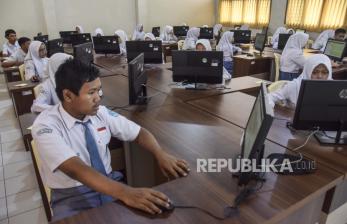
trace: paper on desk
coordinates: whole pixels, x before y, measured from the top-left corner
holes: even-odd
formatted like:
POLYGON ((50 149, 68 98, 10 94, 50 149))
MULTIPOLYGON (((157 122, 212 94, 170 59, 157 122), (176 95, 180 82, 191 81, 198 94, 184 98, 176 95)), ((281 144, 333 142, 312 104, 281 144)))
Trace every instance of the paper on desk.
POLYGON ((15 85, 15 87, 23 87, 29 85, 26 83, 23 83, 15 85))

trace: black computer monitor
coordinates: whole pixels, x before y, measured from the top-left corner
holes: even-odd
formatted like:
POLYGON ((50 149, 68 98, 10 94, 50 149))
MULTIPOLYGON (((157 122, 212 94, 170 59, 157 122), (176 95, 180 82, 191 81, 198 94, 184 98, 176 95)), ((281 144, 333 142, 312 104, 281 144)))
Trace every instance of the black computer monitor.
POLYGON ((257 33, 256 36, 254 46, 254 48, 260 52, 261 55, 263 51, 264 50, 267 37, 267 36, 268 35, 264 34, 257 33))
POLYGON ((51 57, 53 54, 58 53, 64 53, 63 40, 64 39, 61 38, 57 39, 49 40, 47 44, 47 53, 48 57, 51 57))
POLYGON ((48 39, 49 41, 49 36, 47 35, 39 35, 41 36, 36 36, 35 35, 34 40, 43 42, 47 47, 48 39))
POLYGON ((187 33, 189 29, 189 26, 174 26, 173 29, 174 35, 178 37, 183 37, 187 36, 187 33))
POLYGON ((152 30, 152 34, 156 37, 160 37, 160 27, 153 27, 152 30))
POLYGON ((94 57, 93 56, 93 46, 92 42, 88 42, 90 43, 79 44, 81 45, 75 45, 74 48, 74 58, 79 60, 84 63, 84 64, 89 65, 93 62, 94 57))
MULTIPOLYGON (((265 83, 262 83, 259 93, 254 104, 245 129, 242 141, 241 159, 257 160, 257 166, 259 166, 264 155, 264 143, 273 121, 274 115, 274 111, 271 105, 269 104, 267 94, 267 89, 265 83)), ((250 181, 258 178, 259 173, 247 172, 239 172, 239 185, 247 185, 250 181)))
POLYGON ((77 34, 77 31, 60 31, 59 33, 61 38, 63 39, 63 43, 67 44, 71 44, 71 35, 76 34, 77 34))
POLYGON ((93 39, 94 49, 95 53, 100 54, 120 54, 120 52, 119 41, 118 36, 94 36, 93 39))
POLYGON ((322 144, 347 144, 347 136, 341 137, 342 132, 347 130, 347 80, 303 80, 301 84, 292 126, 296 129, 301 130, 313 130, 317 128, 322 131, 315 134, 318 141, 322 144), (335 136, 327 135, 324 131, 334 131, 335 136))
POLYGON ((297 33, 301 33, 299 32, 303 33, 306 33, 306 29, 295 29, 296 34, 297 33))
POLYGON ((279 50, 283 50, 289 38, 292 34, 287 34, 288 33, 284 34, 279 34, 278 48, 279 50))
POLYGON ((204 27, 200 28, 200 34, 199 39, 213 39, 214 37, 213 30, 212 26, 211 28, 209 27, 204 27))
POLYGON ((262 34, 267 34, 268 30, 268 27, 266 26, 265 25, 262 29, 261 35, 262 34))
POLYGON ((129 103, 130 105, 137 104, 145 104, 147 100, 147 93, 146 89, 147 77, 146 73, 144 71, 144 54, 142 53, 135 58, 130 62, 128 64, 128 69, 129 91, 129 103))
POLYGON ((218 84, 223 82, 223 51, 172 51, 172 58, 173 80, 175 82, 201 83, 218 84))
POLYGON ((234 33, 234 43, 239 44, 246 43, 250 43, 251 41, 251 30, 232 30, 230 31, 234 33))
POLYGON ((331 39, 329 39, 324 50, 324 54, 328 56, 330 58, 336 61, 342 61, 342 60, 345 56, 347 49, 347 43, 346 41, 342 41, 331 39))
POLYGON ((71 43, 73 46, 85 43, 92 42, 91 34, 89 33, 77 33, 79 34, 74 34, 70 36, 71 42, 71 43))
POLYGON ((147 64, 159 64, 163 63, 162 42, 160 41, 126 41, 127 61, 130 62, 139 55, 139 54, 144 53, 144 63, 147 64))

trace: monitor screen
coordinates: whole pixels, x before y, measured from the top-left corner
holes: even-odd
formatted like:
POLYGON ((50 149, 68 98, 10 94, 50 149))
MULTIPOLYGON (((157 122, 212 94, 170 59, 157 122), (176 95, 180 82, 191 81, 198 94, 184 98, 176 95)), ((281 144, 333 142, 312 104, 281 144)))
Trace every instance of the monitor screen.
POLYGON ((153 27, 152 29, 152 33, 155 37, 159 37, 160 35, 160 27, 153 27))
POLYGON ((268 30, 268 27, 263 27, 262 30, 261 34, 267 34, 268 30))
POLYGON ((51 57, 53 54, 58 53, 64 53, 63 40, 62 38, 58 38, 60 39, 49 40, 47 44, 47 53, 48 57, 51 57))
POLYGON ((128 62, 130 62, 139 55, 139 54, 144 53, 144 63, 147 64, 159 64, 163 63, 162 42, 160 41, 126 41, 127 59, 128 62))
POLYGON ((144 71, 144 54, 142 53, 128 63, 128 69, 129 91, 129 104, 132 105, 134 104, 145 103, 147 94, 146 89, 147 76, 144 71))
POLYGON ((223 51, 172 51, 173 80, 175 82, 203 83, 219 84, 223 82, 223 51))
POLYGON ((189 29, 189 26, 174 26, 173 28, 174 34, 175 36, 180 37, 184 37, 186 36, 189 29))
POLYGON ((261 52, 263 51, 265 46, 266 40, 266 34, 262 34, 258 33, 256 35, 254 46, 255 49, 261 52))
POLYGON ((213 33, 213 28, 200 28, 200 34, 199 39, 212 39, 214 38, 213 33))
POLYGON ((243 43, 250 43, 251 41, 251 30, 231 30, 231 32, 234 32, 234 43, 240 44, 243 43))
POLYGON ((118 36, 94 36, 93 39, 93 41, 95 53, 100 54, 120 54, 120 52, 119 41, 118 36))
POLYGON ((47 47, 48 39, 49 41, 49 36, 47 35, 42 35, 40 36, 36 36, 35 35, 34 40, 43 42, 47 47))
POLYGON ((77 45, 85 43, 92 42, 91 34, 89 33, 83 33, 79 34, 74 34, 70 36, 72 46, 77 45))
POLYGON ((71 44, 71 38, 70 36, 74 34, 77 34, 77 31, 60 31, 59 33, 61 38, 62 38, 64 43, 69 44, 71 44))
POLYGON ((284 49, 287 42, 289 38, 292 34, 279 34, 278 48, 279 50, 283 50, 284 49))
POLYGON ((93 46, 92 42, 88 42, 90 43, 86 43, 74 46, 74 58, 79 60, 84 63, 84 64, 89 65, 93 62, 94 57, 93 56, 93 46))
POLYGON ((330 58, 337 61, 341 61, 344 57, 345 55, 347 42, 345 41, 339 41, 337 40, 329 39, 324 50, 324 54, 328 56, 330 58))

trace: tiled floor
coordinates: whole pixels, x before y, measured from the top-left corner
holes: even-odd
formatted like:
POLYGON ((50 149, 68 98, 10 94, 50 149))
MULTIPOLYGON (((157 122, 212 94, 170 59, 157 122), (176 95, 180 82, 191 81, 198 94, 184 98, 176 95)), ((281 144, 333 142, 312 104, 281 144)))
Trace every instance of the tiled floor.
POLYGON ((44 210, 42 206, 42 202, 36 179, 30 154, 25 151, 24 145, 22 140, 18 122, 14 114, 12 103, 7 90, 2 73, 0 76, 0 224, 45 224, 47 222, 44 210))

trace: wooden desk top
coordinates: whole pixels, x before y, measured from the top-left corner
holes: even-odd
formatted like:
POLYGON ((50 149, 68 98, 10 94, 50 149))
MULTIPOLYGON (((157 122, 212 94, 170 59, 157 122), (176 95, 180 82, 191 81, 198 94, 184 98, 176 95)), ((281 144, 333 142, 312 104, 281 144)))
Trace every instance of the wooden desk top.
POLYGON ((125 56, 115 55, 106 56, 98 54, 94 54, 94 64, 95 64, 108 70, 114 73, 115 74, 125 75, 127 74, 127 70, 128 68, 126 58, 125 56))
MULTIPOLYGON (((233 179, 229 171, 223 169, 221 173, 196 173, 196 158, 235 158, 240 152, 239 144, 242 133, 242 129, 183 103, 173 105, 167 105, 147 112, 137 113, 124 112, 123 114, 147 129, 154 134, 163 148, 176 156, 186 159, 191 167, 191 172, 188 177, 182 178, 160 185, 154 188, 166 193, 176 205, 193 205, 201 207, 221 217, 225 206, 232 204, 233 200, 239 191, 236 179, 233 179)), ((314 174, 302 176, 282 176, 271 173, 266 174, 266 181, 260 191, 240 205, 239 212, 232 217, 222 222, 215 219, 195 209, 182 209, 176 208, 173 213, 160 215, 154 218, 116 203, 111 203, 101 207, 84 212, 56 223, 143 223, 252 223, 277 222, 290 215, 315 198, 319 197, 342 180, 342 175, 332 170, 318 164, 319 170, 314 174)), ((266 142, 266 153, 273 152, 284 152, 285 148, 270 142, 266 142)))
POLYGON ((41 83, 39 82, 32 82, 29 80, 25 81, 23 81, 11 82, 7 83, 8 88, 9 92, 23 91, 24 90, 32 89, 39 84, 41 83))
POLYGON ((2 68, 5 73, 8 72, 19 71, 19 67, 17 66, 11 66, 13 67, 2 68))

